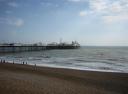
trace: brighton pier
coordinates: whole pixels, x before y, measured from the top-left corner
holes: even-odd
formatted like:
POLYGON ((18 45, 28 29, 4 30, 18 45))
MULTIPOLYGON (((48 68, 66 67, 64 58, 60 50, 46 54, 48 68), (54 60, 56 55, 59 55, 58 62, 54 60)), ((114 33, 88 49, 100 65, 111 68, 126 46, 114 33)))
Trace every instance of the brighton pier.
POLYGON ((72 42, 71 44, 63 43, 58 43, 60 44, 54 43, 52 43, 44 46, 36 44, 30 45, 16 45, 12 44, 0 45, 0 53, 4 53, 19 52, 34 51, 51 50, 49 49, 76 49, 80 47, 80 45, 76 42, 72 42))

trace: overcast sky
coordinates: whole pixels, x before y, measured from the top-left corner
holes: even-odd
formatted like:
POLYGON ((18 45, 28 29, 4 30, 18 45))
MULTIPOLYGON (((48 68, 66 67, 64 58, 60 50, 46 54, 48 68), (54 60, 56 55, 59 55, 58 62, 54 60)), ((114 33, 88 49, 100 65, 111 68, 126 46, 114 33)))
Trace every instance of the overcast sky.
POLYGON ((107 46, 128 46, 128 0, 0 0, 0 42, 13 42, 30 43, 41 42, 45 43, 50 42, 57 42, 61 39, 66 42, 70 42, 74 40, 78 41, 81 45, 86 45, 107 46))

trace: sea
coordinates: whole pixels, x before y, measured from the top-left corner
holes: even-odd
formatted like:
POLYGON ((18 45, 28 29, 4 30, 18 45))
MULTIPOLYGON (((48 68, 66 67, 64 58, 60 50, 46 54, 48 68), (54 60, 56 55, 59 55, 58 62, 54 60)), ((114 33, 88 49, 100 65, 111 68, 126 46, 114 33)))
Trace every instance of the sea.
POLYGON ((14 62, 19 64, 26 63, 30 65, 34 65, 41 66, 59 68, 64 68, 80 70, 98 71, 109 72, 115 72, 128 73, 128 47, 99 47, 83 46, 82 48, 76 49, 52 50, 35 51, 29 52, 11 53, 2 54, 1 52, 0 57, 0 59, 3 59, 11 63, 14 62))

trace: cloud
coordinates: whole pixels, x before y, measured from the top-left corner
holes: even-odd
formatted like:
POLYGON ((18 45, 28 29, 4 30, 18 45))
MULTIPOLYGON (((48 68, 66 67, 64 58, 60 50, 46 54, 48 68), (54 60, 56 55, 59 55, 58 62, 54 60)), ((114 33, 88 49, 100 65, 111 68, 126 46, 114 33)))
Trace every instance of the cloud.
POLYGON ((39 3, 43 6, 50 7, 52 6, 53 7, 59 7, 59 5, 58 4, 54 4, 49 2, 43 2, 39 3))
POLYGON ((76 2, 80 2, 82 0, 67 0, 69 1, 76 2))
POLYGON ((12 24, 18 27, 19 27, 23 26, 24 22, 23 19, 16 19, 12 24))
POLYGON ((8 25, 18 27, 20 27, 24 25, 24 20, 20 18, 7 18, 3 17, 5 18, 0 17, 0 24, 8 25))
MULTIPOLYGON (((106 23, 111 23, 115 22, 124 21, 128 19, 128 14, 127 16, 128 12, 128 0, 85 0, 87 1, 89 6, 88 5, 89 9, 88 7, 88 12, 85 13, 89 15, 94 15, 102 19, 100 20, 104 20, 102 21, 106 23)), ((84 13, 82 12, 79 13, 82 15, 84 15, 84 13)), ((77 0, 80 1, 82 0, 77 0)))
POLYGON ((11 7, 18 7, 19 6, 18 3, 14 2, 10 2, 7 4, 11 7))
POLYGON ((108 6, 107 3, 109 2, 105 0, 89 0, 89 6, 92 11, 97 12, 101 12, 105 10, 108 6))
POLYGON ((120 2, 117 2, 113 3, 110 7, 110 11, 114 13, 115 11, 115 13, 120 12, 123 10, 123 6, 121 6, 120 2))
POLYGON ((79 15, 82 17, 87 15, 87 12, 85 11, 80 11, 79 15))
POLYGON ((123 15, 110 16, 103 16, 103 18, 102 18, 104 22, 108 24, 118 22, 124 21, 128 21, 128 14, 121 14, 123 15))
POLYGON ((74 2, 83 2, 88 0, 69 0, 67 1, 74 2))
POLYGON ((109 0, 89 0, 89 6, 91 10, 97 13, 98 13, 98 12, 103 14, 104 13, 113 14, 117 13, 128 12, 127 7, 128 9, 128 2, 125 1, 127 0, 113 0, 115 1, 109 0))
POLYGON ((53 3, 45 2, 41 2, 41 5, 51 6, 52 4, 53 3))

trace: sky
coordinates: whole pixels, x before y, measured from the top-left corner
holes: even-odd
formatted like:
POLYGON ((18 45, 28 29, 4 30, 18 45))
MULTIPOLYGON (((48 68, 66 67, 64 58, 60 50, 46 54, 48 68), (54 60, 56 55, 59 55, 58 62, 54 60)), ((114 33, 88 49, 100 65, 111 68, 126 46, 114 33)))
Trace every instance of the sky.
POLYGON ((60 39, 65 42, 78 41, 81 45, 98 46, 128 46, 128 0, 0 0, 0 43, 5 43, 3 42, 10 43, 32 43, 41 42, 43 43, 58 42, 61 40, 60 39))

